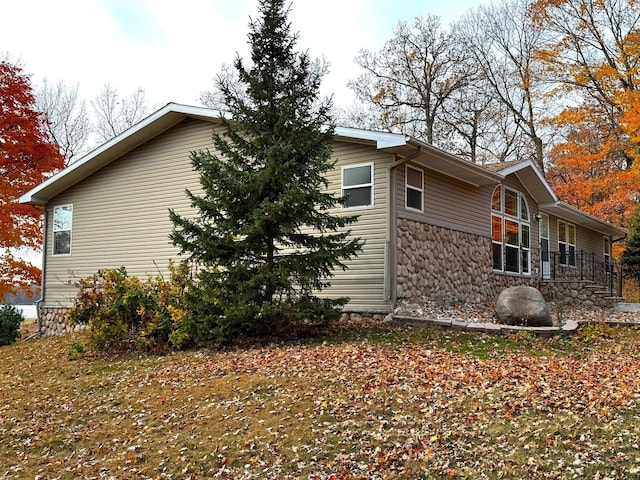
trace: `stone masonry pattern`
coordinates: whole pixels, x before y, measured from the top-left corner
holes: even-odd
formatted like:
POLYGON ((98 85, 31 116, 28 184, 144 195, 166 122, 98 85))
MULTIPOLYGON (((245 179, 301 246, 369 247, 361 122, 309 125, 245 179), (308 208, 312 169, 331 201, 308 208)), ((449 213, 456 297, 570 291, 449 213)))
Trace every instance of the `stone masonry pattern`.
MULTIPOLYGON (((397 221, 398 245, 396 275, 397 279, 396 288, 397 301, 418 302, 428 299, 434 300, 440 304, 494 301, 502 290, 513 285, 527 285, 536 286, 535 275, 528 277, 493 272, 492 247, 490 238, 435 226, 412 220, 402 218, 397 221)), ((532 258, 531 266, 536 265, 536 258, 532 258)))

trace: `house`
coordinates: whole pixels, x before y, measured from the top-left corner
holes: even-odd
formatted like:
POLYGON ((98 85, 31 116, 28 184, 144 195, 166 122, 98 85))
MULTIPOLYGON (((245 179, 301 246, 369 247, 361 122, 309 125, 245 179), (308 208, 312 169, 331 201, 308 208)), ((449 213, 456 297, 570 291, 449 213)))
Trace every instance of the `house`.
MULTIPOLYGON (((333 151, 337 164, 328 179, 331 190, 349 198, 339 213, 360 215, 352 234, 365 240, 364 248, 344 272, 338 270, 326 295, 351 297, 346 311, 381 313, 390 311, 398 301, 492 301, 504 287, 516 284, 544 285, 548 297, 591 299, 595 283, 610 287, 606 296, 612 296, 615 274, 611 253, 612 244, 625 236, 622 230, 561 202, 532 161, 478 166, 406 135, 337 127, 333 151)), ((206 108, 169 104, 20 197, 19 201, 44 211, 43 281, 40 308, 42 333, 60 333, 76 292, 72 282, 102 269, 123 266, 134 276, 166 271, 168 259, 177 259, 177 250, 167 237, 173 226, 167 213, 170 207, 183 216, 193 212, 185 195, 185 187, 199 193, 199 180, 190 163, 189 152, 212 147, 210 132, 220 124, 217 113, 206 108)))

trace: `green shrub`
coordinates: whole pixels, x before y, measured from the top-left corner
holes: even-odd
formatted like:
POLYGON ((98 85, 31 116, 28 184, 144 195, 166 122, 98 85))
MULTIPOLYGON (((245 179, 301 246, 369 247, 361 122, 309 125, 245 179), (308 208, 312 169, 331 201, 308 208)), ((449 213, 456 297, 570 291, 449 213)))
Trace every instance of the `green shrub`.
POLYGON ((68 353, 68 358, 71 360, 76 360, 82 357, 84 353, 84 347, 81 343, 75 342, 74 342, 70 345, 68 353))
POLYGON ((21 311, 14 306, 10 305, 6 305, 0 308, 0 345, 9 345, 15 342, 20 336, 19 327, 24 318, 21 311))
POLYGON ((611 338, 616 330, 604 321, 597 321, 595 322, 591 322, 584 324, 579 328, 578 332, 578 336, 583 340, 587 342, 595 340, 601 338, 611 338))
POLYGON ((191 286, 189 265, 184 262, 178 265, 170 263, 171 278, 168 282, 161 278, 152 278, 148 276, 145 280, 128 275, 124 267, 100 271, 78 283, 79 291, 75 300, 75 304, 70 313, 70 319, 75 323, 89 324, 91 341, 99 350, 119 350, 166 351, 169 347, 182 348, 190 344, 191 340, 182 323, 186 315, 183 296, 191 286))

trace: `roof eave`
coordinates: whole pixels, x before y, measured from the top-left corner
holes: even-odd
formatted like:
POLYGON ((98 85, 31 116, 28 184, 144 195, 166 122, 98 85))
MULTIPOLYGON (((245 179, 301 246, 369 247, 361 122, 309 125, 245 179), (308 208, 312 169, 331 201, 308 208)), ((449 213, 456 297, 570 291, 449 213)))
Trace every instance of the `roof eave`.
POLYGON ((504 178, 502 174, 488 170, 482 167, 457 156, 440 149, 432 145, 413 138, 410 139, 410 145, 422 149, 422 155, 415 160, 425 167, 473 186, 478 187, 484 185, 491 185, 500 183, 504 178))
POLYGON ((18 200, 20 204, 45 205, 51 198, 145 142, 170 128, 188 116, 210 120, 218 119, 220 115, 207 108, 182 105, 171 102, 133 126, 95 149, 75 162, 58 172, 42 183, 24 194, 18 200))
POLYGON ((335 133, 336 137, 341 138, 358 140, 360 141, 375 142, 377 149, 383 149, 406 146, 411 138, 403 134, 399 134, 387 132, 381 132, 366 130, 362 130, 349 127, 335 127, 335 133))
POLYGON ((587 227, 596 232, 613 237, 623 238, 627 235, 626 231, 610 223, 592 215, 582 211, 564 202, 558 202, 540 205, 540 209, 544 212, 552 214, 562 219, 587 227))
POLYGON ((555 204, 560 201, 556 194, 553 190, 536 164, 531 160, 527 160, 511 165, 503 169, 497 171, 505 177, 509 175, 515 175, 527 189, 534 199, 540 204, 555 204))

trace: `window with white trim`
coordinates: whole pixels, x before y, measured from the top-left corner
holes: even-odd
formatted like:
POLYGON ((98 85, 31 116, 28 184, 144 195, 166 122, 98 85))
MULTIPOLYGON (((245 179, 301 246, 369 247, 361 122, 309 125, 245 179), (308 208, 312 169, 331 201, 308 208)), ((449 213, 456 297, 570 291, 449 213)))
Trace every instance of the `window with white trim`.
POLYGON ((72 226, 73 209, 72 205, 64 205, 62 206, 55 206, 53 209, 53 255, 69 255, 71 252, 72 226))
POLYGON ((515 190, 499 185, 494 191, 492 199, 492 224, 493 270, 512 273, 530 274, 531 260, 529 211, 526 199, 523 194, 515 190))
POLYGON ((611 241, 610 237, 605 236, 604 238, 603 236, 603 253, 604 261, 607 266, 611 265, 611 241))
POLYGON ((342 209, 368 208, 373 206, 373 182, 374 178, 373 163, 342 167, 342 178, 341 182, 342 188, 342 196, 346 199, 342 209))
POLYGON ((576 266, 576 226, 567 222, 562 220, 558 220, 558 245, 560 253, 560 264, 563 265, 576 266))
POLYGON ((424 174, 422 170, 407 165, 405 172, 405 204, 407 209, 415 210, 423 212, 424 206, 424 174))

